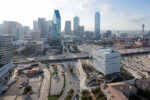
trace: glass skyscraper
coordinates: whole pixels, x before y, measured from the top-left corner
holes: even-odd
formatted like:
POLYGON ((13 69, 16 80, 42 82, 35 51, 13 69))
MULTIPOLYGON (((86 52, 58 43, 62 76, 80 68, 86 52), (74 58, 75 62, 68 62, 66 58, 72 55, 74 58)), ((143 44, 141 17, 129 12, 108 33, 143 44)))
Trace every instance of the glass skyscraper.
POLYGON ((61 19, 60 15, 59 10, 54 10, 53 19, 52 32, 52 38, 60 38, 61 34, 61 19))
POLYGON ((78 34, 79 22, 79 17, 75 16, 77 17, 74 17, 73 22, 74 26, 73 24, 73 30, 75 34, 78 34))
POLYGON ((97 12, 95 14, 95 37, 99 37, 100 35, 100 14, 101 13, 97 12))

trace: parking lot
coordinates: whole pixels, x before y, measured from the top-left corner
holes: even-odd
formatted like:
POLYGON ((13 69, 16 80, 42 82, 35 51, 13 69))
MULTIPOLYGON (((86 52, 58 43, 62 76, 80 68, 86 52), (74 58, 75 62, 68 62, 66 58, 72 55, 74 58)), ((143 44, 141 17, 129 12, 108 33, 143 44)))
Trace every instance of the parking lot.
POLYGON ((6 93, 3 94, 8 95, 18 95, 22 94, 22 89, 18 87, 25 81, 23 80, 29 79, 26 77, 18 77, 18 78, 14 84, 12 84, 6 92, 6 93))
POLYGON ((140 55, 136 56, 133 56, 121 58, 123 59, 121 61, 124 67, 125 66, 127 66, 123 68, 125 69, 131 73, 135 78, 149 78, 150 72, 150 60, 148 55, 140 55))

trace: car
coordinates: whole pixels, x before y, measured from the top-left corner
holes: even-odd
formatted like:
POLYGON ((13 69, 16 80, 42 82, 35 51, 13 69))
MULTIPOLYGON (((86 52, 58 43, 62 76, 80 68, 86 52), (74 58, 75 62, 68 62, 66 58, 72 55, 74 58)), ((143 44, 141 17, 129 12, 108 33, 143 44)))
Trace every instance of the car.
POLYGON ((17 87, 20 89, 22 89, 24 87, 21 85, 17 87))
POLYGON ((1 93, 4 93, 10 88, 6 86, 7 87, 3 87, 1 91, 1 93))

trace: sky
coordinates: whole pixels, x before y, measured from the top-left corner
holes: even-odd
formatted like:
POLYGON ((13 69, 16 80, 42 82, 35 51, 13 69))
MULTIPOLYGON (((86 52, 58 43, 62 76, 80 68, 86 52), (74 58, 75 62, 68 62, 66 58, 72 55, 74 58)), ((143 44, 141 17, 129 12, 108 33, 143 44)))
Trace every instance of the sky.
POLYGON ((30 26, 32 29, 33 25, 33 20, 37 20, 39 16, 40 17, 43 17, 47 19, 47 20, 51 20, 53 16, 53 11, 57 8, 60 12, 61 17, 62 21, 62 30, 64 29, 65 21, 70 19, 73 23, 73 17, 77 15, 80 19, 80 25, 84 25, 85 26, 85 30, 94 30, 94 15, 96 11, 100 12, 101 18, 101 30, 139 30, 141 29, 141 25, 144 24, 146 25, 146 30, 150 30, 150 0, 0 0, 0 24, 4 21, 17 21, 21 23, 25 26, 30 26))

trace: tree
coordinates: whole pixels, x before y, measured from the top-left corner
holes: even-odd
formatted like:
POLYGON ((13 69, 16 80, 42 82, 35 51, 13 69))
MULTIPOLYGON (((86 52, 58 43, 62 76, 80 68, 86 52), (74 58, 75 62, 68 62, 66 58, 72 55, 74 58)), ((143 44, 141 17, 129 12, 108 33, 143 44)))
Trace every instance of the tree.
POLYGON ((74 93, 74 89, 70 89, 70 94, 73 94, 74 93))
POLYGON ((93 88, 92 91, 93 94, 97 94, 100 90, 100 87, 95 87, 97 88, 93 88))
POLYGON ((65 98, 65 100, 71 100, 72 96, 71 94, 67 94, 65 98))
POLYGON ((81 94, 84 95, 85 95, 88 94, 86 95, 90 94, 89 90, 85 89, 83 90, 82 90, 81 94))
POLYGON ((69 68, 70 73, 74 72, 73 71, 73 69, 70 65, 69 68))
POLYGON ((24 92, 25 94, 31 91, 32 91, 32 87, 31 86, 27 86, 24 88, 24 92))

